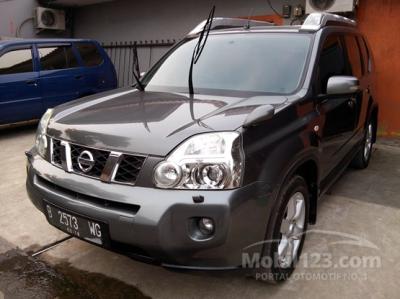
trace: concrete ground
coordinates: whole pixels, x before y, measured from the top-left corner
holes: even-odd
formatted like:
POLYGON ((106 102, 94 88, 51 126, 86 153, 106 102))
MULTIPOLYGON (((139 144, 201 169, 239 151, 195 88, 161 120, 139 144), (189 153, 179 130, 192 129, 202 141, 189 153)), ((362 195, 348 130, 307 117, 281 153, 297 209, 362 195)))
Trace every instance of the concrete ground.
MULTIPOLYGON (((400 142, 381 139, 375 148, 369 168, 362 171, 348 170, 327 195, 320 201, 317 225, 310 227, 300 265, 290 280, 281 285, 268 285, 245 277, 240 272, 218 272, 172 271, 162 268, 137 262, 75 239, 69 239, 38 257, 53 265, 68 264, 73 268, 90 272, 103 274, 137 288, 146 295, 155 298, 399 298, 400 288, 398 281, 400 270, 400 142), (343 256, 353 263, 339 264, 343 256), (372 265, 363 261, 371 257, 376 262, 372 265)), ((27 252, 63 238, 66 235, 47 224, 44 216, 36 210, 30 202, 25 191, 25 162, 24 151, 33 145, 34 127, 26 127, 0 131, 0 153, 1 169, 0 192, 0 254, 17 247, 27 252)), ((2 298, 1 287, 0 282, 0 298, 2 298)))

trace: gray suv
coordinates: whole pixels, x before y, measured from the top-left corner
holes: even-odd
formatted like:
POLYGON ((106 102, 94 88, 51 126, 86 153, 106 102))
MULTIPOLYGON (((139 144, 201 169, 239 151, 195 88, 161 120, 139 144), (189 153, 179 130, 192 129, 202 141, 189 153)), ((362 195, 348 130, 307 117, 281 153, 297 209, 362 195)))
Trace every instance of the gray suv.
POLYGON ((28 164, 27 190, 34 205, 43 212, 50 224, 78 238, 141 260, 169 267, 195 269, 228 269, 247 268, 251 272, 269 273, 272 280, 285 280, 292 272, 300 255, 308 224, 316 223, 318 200, 348 166, 363 168, 368 166, 376 136, 378 110, 372 81, 374 73, 372 56, 366 41, 351 20, 330 14, 311 14, 302 26, 274 26, 268 23, 235 19, 215 18, 209 17, 175 46, 142 78, 135 74, 137 82, 134 86, 91 96, 64 104, 48 111, 43 117, 38 128, 35 146, 27 154, 28 164), (249 267, 249 259, 253 264, 264 258, 270 258, 277 262, 256 269, 249 267))

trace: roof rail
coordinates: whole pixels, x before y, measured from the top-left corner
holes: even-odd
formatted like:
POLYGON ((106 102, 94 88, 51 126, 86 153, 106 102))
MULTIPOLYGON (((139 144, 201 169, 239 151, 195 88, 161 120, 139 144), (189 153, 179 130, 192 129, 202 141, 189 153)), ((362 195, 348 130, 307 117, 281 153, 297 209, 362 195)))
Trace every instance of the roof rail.
MULTIPOLYGON (((213 18, 211 30, 223 29, 234 28, 240 28, 262 26, 273 26, 276 24, 264 21, 257 21, 245 19, 235 18, 230 18, 216 17, 218 18, 213 18)), ((189 32, 189 35, 193 35, 201 32, 205 25, 206 21, 202 21, 204 22, 199 23, 194 29, 189 32)))
POLYGON ((356 26, 356 22, 355 21, 345 17, 333 14, 327 13, 311 13, 306 19, 302 26, 301 24, 300 30, 307 31, 317 31, 322 28, 328 25, 346 26, 350 26, 354 27, 356 26))

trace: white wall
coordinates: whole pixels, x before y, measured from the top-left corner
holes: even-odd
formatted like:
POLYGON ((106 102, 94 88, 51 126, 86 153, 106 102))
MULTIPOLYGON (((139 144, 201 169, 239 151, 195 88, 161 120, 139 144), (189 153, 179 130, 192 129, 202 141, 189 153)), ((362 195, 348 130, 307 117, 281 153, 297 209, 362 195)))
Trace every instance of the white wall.
MULTIPOLYGON (((16 33, 21 23, 25 20, 33 16, 34 9, 37 5, 36 1, 32 0, 16 0, 2 1, 0 0, 0 36, 16 37, 16 33)), ((35 36, 33 26, 33 21, 31 20, 25 23, 25 24, 21 29, 21 37, 31 37, 35 36)))
POLYGON ((47 31, 38 33, 35 27, 33 18, 35 13, 35 8, 40 4, 35 0, 0 0, 0 36, 30 38, 41 37, 45 38, 50 37, 70 37, 70 31, 63 32, 47 31), (18 34, 18 28, 19 30, 19 37, 18 34))

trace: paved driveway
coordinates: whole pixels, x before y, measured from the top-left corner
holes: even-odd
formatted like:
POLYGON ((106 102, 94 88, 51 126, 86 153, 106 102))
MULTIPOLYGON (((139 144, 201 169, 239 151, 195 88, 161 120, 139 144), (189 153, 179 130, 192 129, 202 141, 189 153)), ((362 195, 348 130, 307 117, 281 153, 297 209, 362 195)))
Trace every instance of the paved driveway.
MULTIPOLYGON (((399 298, 400 288, 398 281, 400 270, 400 148, 395 142, 382 140, 375 148, 370 167, 363 171, 348 170, 320 203, 318 221, 307 238, 302 260, 292 279, 284 284, 273 286, 261 283, 245 277, 240 272, 205 272, 187 271, 175 272, 158 267, 137 262, 75 239, 69 239, 38 257, 54 265, 67 262, 74 268, 102 274, 138 288, 145 294, 154 298, 399 298)), ((0 253, 17 246, 26 252, 36 250, 45 245, 66 237, 63 233, 48 225, 43 215, 36 210, 28 200, 25 190, 25 162, 24 151, 33 144, 34 127, 0 130, 0 153, 1 169, 0 192, 0 253)))

